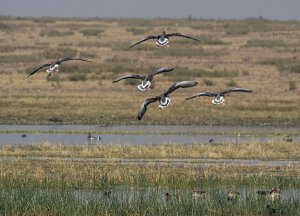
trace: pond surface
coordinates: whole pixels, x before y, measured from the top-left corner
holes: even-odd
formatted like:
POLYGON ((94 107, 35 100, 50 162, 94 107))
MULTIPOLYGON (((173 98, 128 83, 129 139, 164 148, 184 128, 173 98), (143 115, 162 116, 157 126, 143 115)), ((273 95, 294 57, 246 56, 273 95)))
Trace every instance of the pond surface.
POLYGON ((292 134, 289 138, 294 142, 300 143, 300 136, 298 128, 290 128, 262 127, 258 128, 250 127, 196 126, 164 126, 160 125, 156 126, 108 126, 108 127, 92 125, 0 125, 0 144, 26 145, 31 144, 39 144, 43 143, 71 145, 72 144, 111 144, 134 145, 163 144, 193 144, 200 143, 221 144, 225 143, 264 142, 270 141, 275 142, 281 142, 286 136, 286 134, 292 134), (93 136, 101 136, 101 141, 91 141, 87 139, 87 132, 94 131, 93 136), (24 133, 27 137, 23 137, 24 133))

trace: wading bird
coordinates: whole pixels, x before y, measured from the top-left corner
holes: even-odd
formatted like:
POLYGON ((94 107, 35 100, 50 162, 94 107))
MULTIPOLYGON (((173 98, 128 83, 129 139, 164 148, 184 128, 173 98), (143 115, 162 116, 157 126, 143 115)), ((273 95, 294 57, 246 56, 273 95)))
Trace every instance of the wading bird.
POLYGON ((101 137, 97 137, 93 136, 92 135, 89 131, 87 138, 87 139, 92 140, 96 140, 100 141, 101 139, 101 137))
POLYGON ((135 43, 131 46, 129 47, 131 48, 143 42, 151 39, 155 39, 156 41, 156 46, 159 47, 167 46, 169 43, 169 38, 172 37, 182 37, 190 39, 197 41, 199 40, 190 36, 179 33, 172 33, 168 34, 164 31, 162 34, 158 35, 153 35, 147 36, 141 40, 135 43))
POLYGON ((272 201, 276 199, 280 198, 280 191, 278 187, 272 187, 271 191, 257 191, 257 194, 260 195, 265 196, 269 198, 271 198, 272 201))
POLYGON ((169 104, 170 106, 170 101, 171 101, 169 97, 172 92, 179 88, 187 88, 196 86, 199 83, 192 81, 180 81, 182 82, 177 82, 172 85, 167 91, 162 94, 155 97, 149 98, 144 101, 140 108, 140 110, 138 114, 138 120, 141 120, 145 113, 148 105, 157 101, 159 102, 159 108, 161 109, 166 108, 169 104))
POLYGON ((201 92, 194 95, 190 97, 186 98, 186 100, 192 99, 198 97, 204 96, 213 97, 212 103, 216 105, 217 105, 221 104, 225 102, 225 95, 230 93, 233 92, 241 92, 252 93, 252 90, 249 90, 241 88, 233 88, 220 92, 201 92))
POLYGON ((174 68, 167 67, 163 67, 159 69, 158 69, 147 75, 135 74, 131 74, 123 76, 117 79, 112 81, 112 83, 115 83, 125 79, 131 79, 129 78, 135 79, 139 79, 143 80, 141 84, 137 86, 140 91, 145 91, 149 89, 151 85, 151 81, 153 80, 154 76, 158 74, 170 72, 174 70, 174 68))
POLYGON ((47 80, 51 75, 52 73, 56 71, 57 73, 59 70, 59 68, 63 62, 67 61, 76 60, 80 61, 91 62, 91 61, 80 58, 65 58, 63 59, 59 58, 51 63, 45 64, 40 66, 30 73, 27 77, 27 78, 32 75, 39 71, 41 69, 45 67, 49 67, 50 68, 45 71, 48 73, 47 80))

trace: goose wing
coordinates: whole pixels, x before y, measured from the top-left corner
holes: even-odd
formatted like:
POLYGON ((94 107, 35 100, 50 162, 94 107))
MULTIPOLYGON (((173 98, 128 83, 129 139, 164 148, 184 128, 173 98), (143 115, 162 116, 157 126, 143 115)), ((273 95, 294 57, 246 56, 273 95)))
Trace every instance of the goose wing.
POLYGON ((194 81, 180 81, 182 82, 177 82, 172 85, 164 94, 165 97, 170 95, 172 92, 179 88, 187 88, 196 86, 198 83, 194 81))
POLYGON ((156 39, 159 37, 157 36, 148 36, 139 41, 130 46, 129 48, 131 48, 141 43, 150 39, 156 39))
POLYGON ((83 61, 88 62, 92 62, 92 61, 80 58, 63 58, 65 59, 58 60, 57 63, 59 63, 59 64, 66 61, 75 60, 83 61))
POLYGON ((151 75, 152 77, 156 75, 161 73, 165 73, 170 72, 174 70, 174 68, 170 67, 163 67, 161 68, 160 68, 157 70, 151 73, 151 75))
POLYGON ((147 109, 147 106, 151 103, 158 101, 159 98, 157 97, 153 97, 155 98, 149 98, 144 101, 140 108, 138 115, 138 120, 141 120, 145 113, 147 109))
POLYGON ((222 95, 228 94, 232 92, 242 92, 251 93, 254 91, 242 88, 232 88, 227 90, 226 90, 220 93, 222 95))
POLYGON ((130 75, 126 75, 121 77, 117 79, 112 81, 112 83, 115 83, 120 81, 120 80, 132 78, 135 79, 142 79, 143 80, 147 77, 145 75, 133 74, 128 74, 130 75))
POLYGON ((213 97, 217 95, 216 93, 212 92, 201 92, 199 93, 198 93, 189 97, 188 97, 184 100, 187 100, 192 99, 197 97, 206 96, 213 97))
POLYGON ((52 65, 50 64, 43 64, 45 65, 41 65, 41 66, 37 68, 28 75, 27 78, 32 75, 34 74, 41 69, 48 66, 48 67, 52 65))
POLYGON ((175 36, 187 38, 197 41, 199 40, 190 36, 179 33, 169 33, 171 34, 166 34, 166 37, 170 37, 175 36))

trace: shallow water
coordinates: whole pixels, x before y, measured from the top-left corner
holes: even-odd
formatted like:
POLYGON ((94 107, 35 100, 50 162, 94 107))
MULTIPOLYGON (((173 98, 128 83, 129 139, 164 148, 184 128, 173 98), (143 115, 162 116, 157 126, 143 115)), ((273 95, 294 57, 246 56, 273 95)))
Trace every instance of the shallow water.
POLYGON ((266 141, 278 142, 283 140, 283 134, 294 134, 291 141, 300 143, 300 136, 299 131, 295 128, 260 127, 256 128, 252 127, 234 127, 212 126, 184 126, 180 125, 170 126, 164 126, 160 125, 156 126, 146 125, 136 126, 108 126, 108 127, 92 125, 0 125, 0 144, 8 144, 19 145, 47 143, 52 144, 95 144, 99 143, 104 144, 140 145, 155 144, 170 144, 174 143, 179 144, 209 143, 214 144, 252 142, 268 142, 266 141), (86 131, 97 131, 100 133, 92 135, 101 137, 101 141, 91 141, 87 139, 86 131), (27 131, 25 138, 21 137, 24 133, 21 131, 27 131))
MULTIPOLYGON (((66 145, 77 144, 98 144, 96 143, 106 144, 138 145, 159 144, 170 144, 174 143, 179 144, 186 144, 209 143, 214 144, 233 143, 256 142, 278 141, 282 141, 282 137, 274 136, 267 136, 239 135, 241 136, 233 135, 218 135, 220 134, 212 135, 198 135, 190 134, 192 135, 176 134, 104 134, 100 135, 95 134, 95 136, 100 136, 102 140, 98 141, 91 141, 87 139, 87 135, 83 134, 64 134, 60 133, 58 134, 54 133, 30 134, 26 134, 25 138, 22 137, 23 133, 10 133, 8 134, 0 134, 0 144, 11 144, 16 145, 37 144, 43 143, 56 144, 62 144, 66 145), (214 140, 210 142, 211 138, 214 140)), ((293 142, 300 142, 300 137, 293 136, 293 142)))

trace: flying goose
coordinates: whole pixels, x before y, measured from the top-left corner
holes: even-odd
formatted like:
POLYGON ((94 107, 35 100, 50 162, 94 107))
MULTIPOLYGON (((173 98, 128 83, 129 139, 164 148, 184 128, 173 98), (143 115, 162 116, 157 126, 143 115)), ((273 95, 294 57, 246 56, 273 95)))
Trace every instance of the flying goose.
POLYGON ((233 88, 220 92, 201 92, 194 95, 190 97, 186 98, 186 100, 187 100, 198 97, 203 96, 205 96, 214 97, 212 101, 213 104, 218 105, 223 103, 224 101, 225 103, 225 95, 230 93, 233 92, 241 92, 252 93, 252 90, 248 90, 243 88, 233 88))
POLYGON ((141 40, 137 42, 130 46, 130 48, 131 48, 145 41, 152 39, 156 39, 156 46, 159 47, 159 46, 161 47, 165 46, 169 44, 169 38, 174 36, 188 38, 193 40, 198 41, 198 39, 191 37, 190 36, 179 33, 174 33, 166 34, 166 33, 164 30, 163 33, 159 35, 154 35, 147 36, 141 40))
POLYGON ((140 108, 138 115, 138 120, 141 120, 147 109, 147 107, 148 105, 157 101, 159 102, 159 108, 161 108, 162 109, 167 107, 170 103, 170 99, 169 97, 172 92, 179 88, 187 88, 196 86, 199 83, 192 81, 180 81, 182 82, 177 82, 175 83, 164 93, 155 97, 149 98, 144 101, 140 108))
POLYGON ((120 81, 124 79, 128 79, 131 78, 135 79, 139 79, 143 80, 141 84, 137 86, 140 91, 145 91, 149 89, 151 85, 151 81, 152 81, 155 75, 162 73, 170 72, 174 70, 174 68, 167 67, 163 67, 161 68, 160 68, 147 75, 135 74, 131 74, 123 76, 117 79, 112 81, 112 83, 115 83, 120 81))
POLYGON ((52 73, 56 71, 58 72, 59 70, 59 68, 63 62, 73 60, 78 60, 82 61, 91 62, 91 61, 80 58, 66 58, 62 59, 58 58, 58 59, 50 63, 42 65, 38 67, 32 72, 27 76, 27 78, 32 75, 39 71, 41 69, 45 67, 49 67, 50 68, 45 71, 48 73, 49 73, 47 77, 47 80, 51 75, 52 73))

